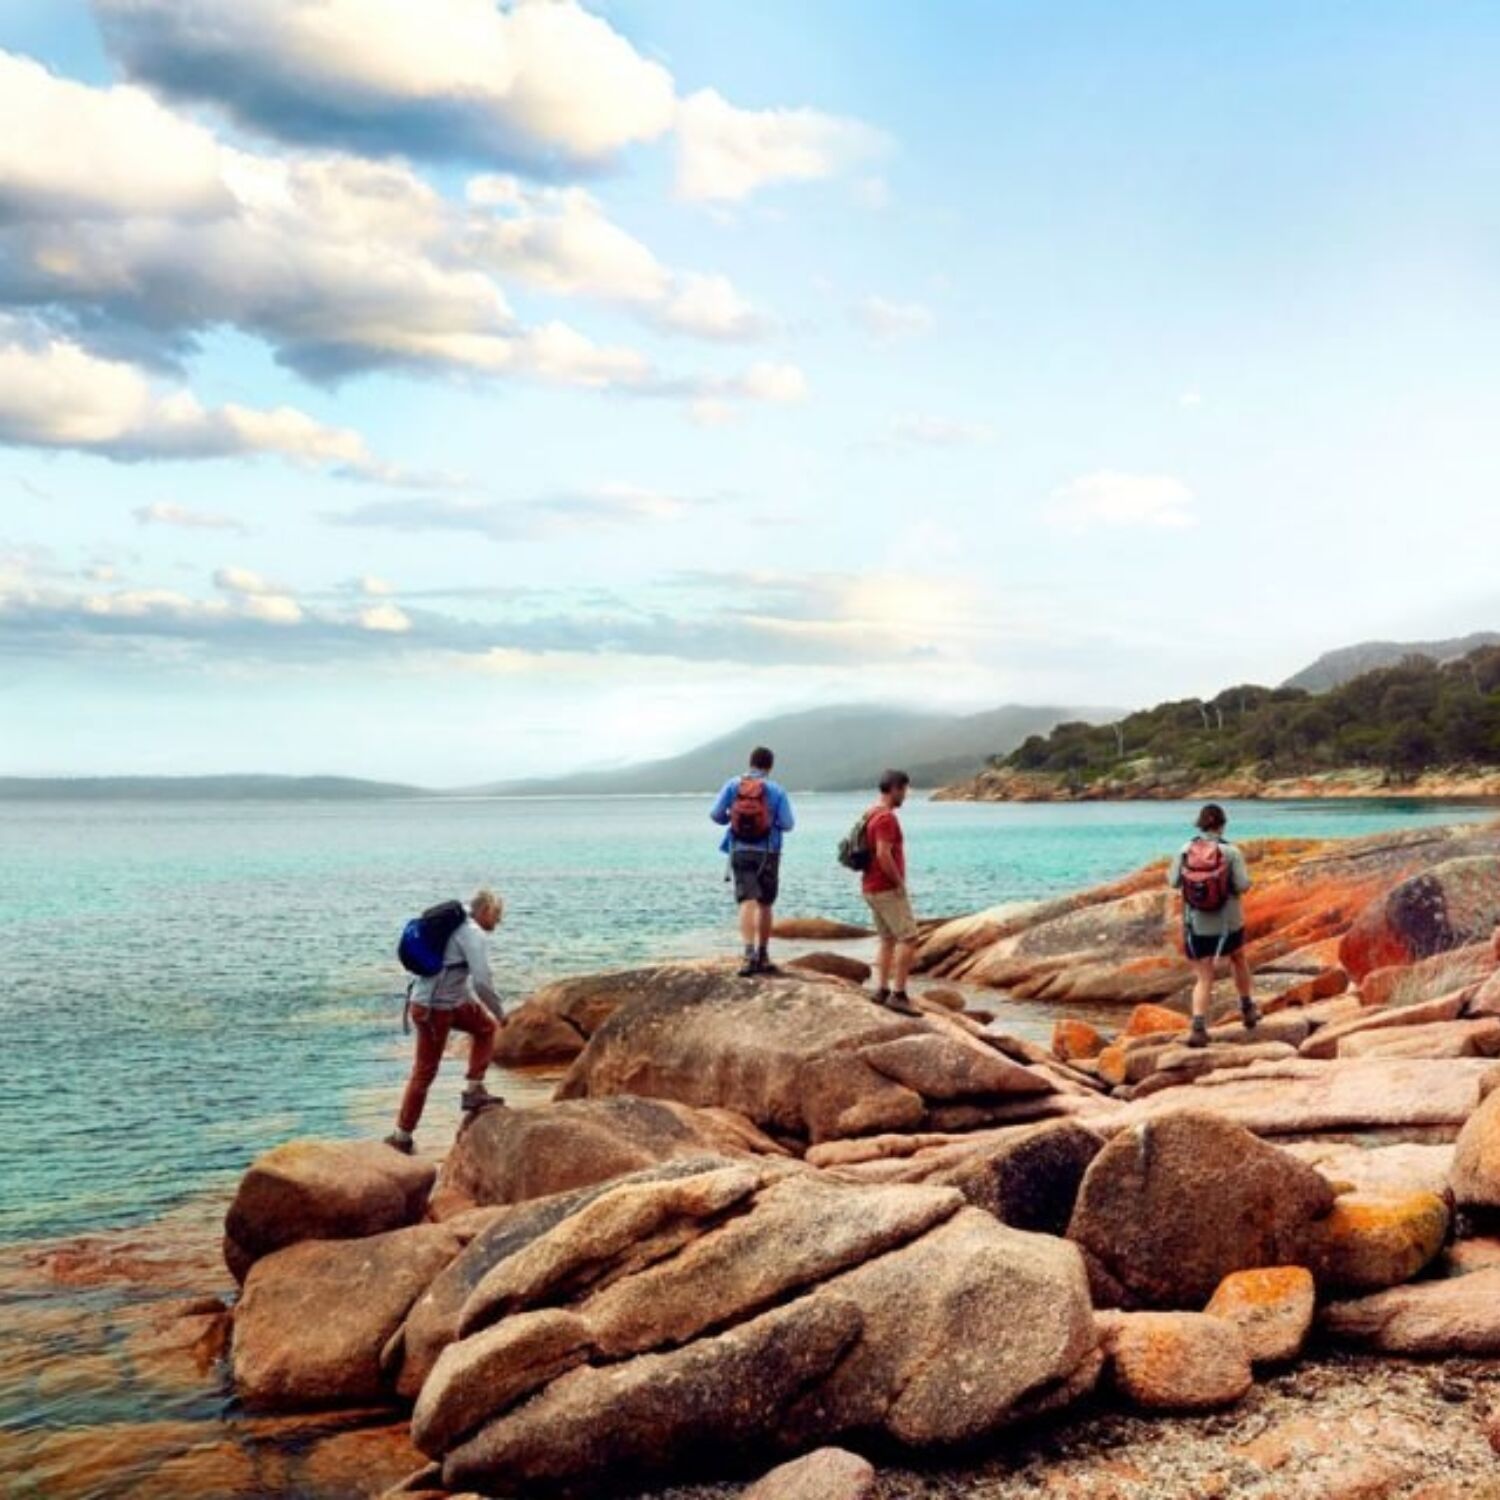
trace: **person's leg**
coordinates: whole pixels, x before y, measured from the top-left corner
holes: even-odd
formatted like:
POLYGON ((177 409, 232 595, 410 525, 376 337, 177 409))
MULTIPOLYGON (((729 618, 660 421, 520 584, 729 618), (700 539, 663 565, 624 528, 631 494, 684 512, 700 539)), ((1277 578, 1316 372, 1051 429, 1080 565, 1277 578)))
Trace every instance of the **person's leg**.
POLYGON ((894 993, 899 996, 904 996, 916 949, 915 940, 901 942, 895 945, 892 985, 894 993))
POLYGON ((747 977, 755 972, 757 930, 758 922, 758 903, 751 898, 739 902, 739 930, 743 948, 743 963, 739 972, 742 977, 747 977))
POLYGON ((756 955, 759 966, 763 969, 770 968, 769 945, 774 919, 774 908, 771 904, 763 902, 757 905, 756 921, 757 925, 757 946, 756 955))
POLYGON ((465 1087, 462 1102, 465 1108, 472 1108, 480 1103, 499 1102, 498 1097, 490 1095, 485 1087, 485 1077, 494 1053, 498 1030, 494 1017, 484 1006, 475 1001, 469 1001, 455 1010, 452 1023, 454 1029, 468 1034, 471 1039, 465 1087))
POLYGON ((1260 1014, 1253 998, 1253 983, 1246 953, 1242 945, 1231 954, 1231 963, 1240 1004, 1242 1023, 1251 1030, 1259 1023, 1260 1014))
POLYGON ((1204 959, 1192 959, 1192 965, 1195 977, 1192 999, 1192 1014, 1188 1046, 1204 1046, 1207 1041, 1207 1026, 1214 982, 1215 960, 1211 957, 1204 959))
POLYGON ((883 931, 879 937, 876 967, 877 984, 876 999, 883 999, 889 995, 895 945, 893 937, 883 931))
POLYGON ((434 1010, 416 1005, 411 1012, 415 1036, 415 1044, 413 1064, 398 1115, 396 1130, 387 1143, 409 1146, 412 1134, 420 1120, 431 1085, 439 1069, 451 1022, 451 1013, 446 1010, 434 1010))

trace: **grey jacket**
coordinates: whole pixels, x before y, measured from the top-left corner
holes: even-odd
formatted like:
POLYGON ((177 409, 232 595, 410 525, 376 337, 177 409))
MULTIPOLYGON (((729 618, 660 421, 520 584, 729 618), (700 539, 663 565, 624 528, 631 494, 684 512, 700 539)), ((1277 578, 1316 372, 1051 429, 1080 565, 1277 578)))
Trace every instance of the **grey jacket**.
POLYGON ((503 1017, 503 1004, 494 986, 485 933, 470 916, 450 937, 444 952, 444 966, 439 975, 414 979, 410 997, 411 1003, 437 1009, 454 1009, 475 995, 497 1018, 503 1017))
MULTIPOLYGON (((1230 861, 1233 894, 1223 908, 1216 912, 1204 912, 1184 905, 1184 921, 1194 935, 1217 937, 1240 930, 1245 925, 1241 897, 1250 888, 1252 883, 1244 855, 1238 847, 1226 840, 1210 835, 1202 835, 1222 844, 1230 861)), ((1168 885, 1174 889, 1181 888, 1183 863, 1192 841, 1188 842, 1173 860, 1168 875, 1168 885)))

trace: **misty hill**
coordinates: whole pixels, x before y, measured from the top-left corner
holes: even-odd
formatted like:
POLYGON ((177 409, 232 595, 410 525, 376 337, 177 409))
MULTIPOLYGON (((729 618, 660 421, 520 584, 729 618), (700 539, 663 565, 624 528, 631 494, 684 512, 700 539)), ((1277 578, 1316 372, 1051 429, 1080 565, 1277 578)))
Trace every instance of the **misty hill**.
POLYGON ((1117 709, 1009 705, 971 716, 899 710, 869 705, 845 705, 787 714, 752 722, 681 755, 617 769, 584 772, 551 779, 498 783, 480 790, 511 794, 659 794, 714 791, 743 765, 755 744, 770 745, 777 757, 776 775, 792 790, 835 791, 871 787, 883 768, 894 765, 908 770, 918 786, 933 786, 973 772, 991 757, 1005 754, 1032 734, 1044 734, 1066 720, 1101 722, 1120 716, 1117 709))
POLYGON ((1284 682, 1282 686, 1317 693, 1328 692, 1370 671, 1397 665, 1408 656, 1423 656, 1439 664, 1459 659, 1482 647, 1500 645, 1500 632, 1479 631, 1463 637, 1440 641, 1405 643, 1377 641, 1365 642, 1328 652, 1284 682))
POLYGON ((56 778, 0 777, 0 800, 67 800, 88 801, 117 800, 353 800, 427 795, 421 789, 400 784, 331 776, 235 775, 178 776, 127 776, 56 778))

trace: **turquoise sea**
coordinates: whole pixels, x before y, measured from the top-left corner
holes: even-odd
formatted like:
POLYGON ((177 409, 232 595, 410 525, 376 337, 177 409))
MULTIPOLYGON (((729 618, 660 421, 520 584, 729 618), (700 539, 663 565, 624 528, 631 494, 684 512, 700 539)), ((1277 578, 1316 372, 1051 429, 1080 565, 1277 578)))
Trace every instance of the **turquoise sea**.
MULTIPOLYGON (((663 957, 732 950, 731 903, 704 798, 367 802, 18 804, 0 806, 0 1033, 5 1051, 0 1099, 0 1241, 69 1233, 147 1219, 203 1191, 227 1186, 257 1152, 292 1135, 380 1131, 405 1067, 394 940, 405 917, 435 900, 493 882, 507 897, 507 917, 494 946, 502 992, 517 999, 548 978, 663 957)), ((1167 851, 1185 834, 1192 810, 1177 804, 982 805, 912 800, 906 814, 913 889, 921 913, 932 916, 1043 896, 1115 876, 1167 851)), ((853 879, 835 863, 832 849, 866 799, 852 794, 798 797, 799 829, 787 846, 782 912, 861 918, 853 879)), ((1391 826, 1489 816, 1493 810, 1374 801, 1370 803, 1231 805, 1237 835, 1356 835, 1391 826)), ((1051 1017, 1019 1006, 1006 1019, 1018 1029, 1043 1036, 1051 1017)), ((441 1079, 430 1109, 452 1106, 441 1079)))

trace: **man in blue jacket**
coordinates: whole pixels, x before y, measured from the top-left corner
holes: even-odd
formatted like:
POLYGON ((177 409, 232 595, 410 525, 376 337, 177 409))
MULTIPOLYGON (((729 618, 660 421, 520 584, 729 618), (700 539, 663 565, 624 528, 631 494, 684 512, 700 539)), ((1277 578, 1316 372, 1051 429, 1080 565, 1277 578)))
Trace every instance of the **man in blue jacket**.
POLYGON ((785 790, 768 776, 775 762, 772 750, 759 746, 751 752, 747 774, 729 779, 709 810, 712 821, 727 828, 720 849, 729 856, 745 959, 739 973, 743 977, 777 972, 768 955, 774 908, 779 889, 779 870, 783 836, 795 827, 793 808, 785 790))

